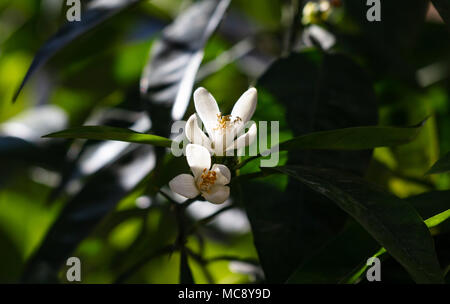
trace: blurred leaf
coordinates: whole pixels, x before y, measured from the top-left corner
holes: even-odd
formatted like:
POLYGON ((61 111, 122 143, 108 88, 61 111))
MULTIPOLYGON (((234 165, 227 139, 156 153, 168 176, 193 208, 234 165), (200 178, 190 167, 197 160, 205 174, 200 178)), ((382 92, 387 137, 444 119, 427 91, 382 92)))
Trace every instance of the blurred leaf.
POLYGON ((423 123, 416 126, 407 128, 385 127, 358 127, 318 132, 304 135, 284 142, 279 145, 280 150, 300 150, 304 149, 347 150, 363 150, 379 147, 401 145, 414 140, 420 131, 423 123))
POLYGON ((433 174, 449 172, 450 170, 450 152, 449 152, 445 155, 434 164, 427 173, 428 174, 433 174))
MULTIPOLYGON (((367 258, 373 256, 382 257, 386 251, 384 248, 379 249, 379 245, 360 225, 352 223, 338 236, 323 248, 321 249, 319 253, 298 268, 288 282, 291 283, 355 283, 364 273, 368 267, 366 263, 367 258), (353 246, 353 244, 358 244, 358 246, 353 246)), ((447 220, 449 216, 450 200, 450 191, 437 191, 426 193, 406 199, 406 201, 415 207, 429 229, 434 227, 447 220)))
POLYGON ((183 284, 193 284, 195 283, 193 277, 190 267, 188 263, 188 258, 187 254, 185 250, 181 250, 180 259, 180 283, 183 284))
POLYGON ((274 170, 292 176, 307 186, 330 199, 359 222, 409 273, 417 283, 443 283, 443 275, 439 265, 431 236, 426 226, 415 210, 406 202, 388 194, 380 191, 375 187, 360 178, 330 169, 320 169, 297 166, 287 166, 269 170, 274 170))
POLYGON ((432 3, 439 13, 439 14, 444 21, 447 26, 448 29, 450 29, 450 2, 447 0, 431 0, 432 3))
POLYGON ((426 220, 425 219, 425 223, 429 229, 437 226, 445 221, 450 218, 450 209, 447 210, 442 212, 431 217, 426 220))
POLYGON ((84 126, 80 127, 74 128, 42 136, 44 137, 61 138, 78 138, 98 140, 111 140, 128 142, 146 144, 162 147, 170 147, 172 142, 170 139, 155 135, 136 132, 128 129, 103 126, 84 126))
POLYGON ((53 225, 49 230, 44 240, 28 262, 22 280, 26 282, 54 282, 59 269, 81 241, 89 234, 105 215, 113 209, 119 201, 141 181, 153 168, 155 164, 154 148, 150 146, 142 146, 132 152, 121 157, 119 161, 108 167, 104 168, 90 178, 89 182, 68 202, 53 225))
POLYGON ((182 119, 190 100, 196 74, 203 58, 203 49, 207 41, 217 27, 229 5, 230 0, 205 0, 194 4, 178 16, 175 21, 163 30, 161 38, 153 44, 149 61, 142 75, 140 86, 142 95, 147 102, 148 109, 157 129, 156 133, 164 135, 170 133, 168 122, 171 120, 169 114, 171 109, 173 121, 182 119))
POLYGON ((80 22, 68 22, 39 49, 34 58, 28 71, 13 98, 14 102, 16 100, 23 87, 35 71, 49 60, 53 55, 66 46, 72 41, 84 33, 90 30, 104 21, 110 18, 127 7, 140 1, 141 0, 121 0, 106 4, 101 0, 96 0, 90 2, 86 10, 82 12, 82 17, 80 22))

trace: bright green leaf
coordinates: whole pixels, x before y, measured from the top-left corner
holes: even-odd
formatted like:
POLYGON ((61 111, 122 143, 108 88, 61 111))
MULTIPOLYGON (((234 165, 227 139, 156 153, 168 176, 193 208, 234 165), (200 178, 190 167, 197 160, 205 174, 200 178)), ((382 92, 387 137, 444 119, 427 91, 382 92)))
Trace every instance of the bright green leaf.
POLYGON ((136 132, 128 129, 104 126, 83 126, 81 127, 73 128, 43 136, 43 137, 60 138, 69 138, 73 139, 78 138, 96 140, 111 140, 147 144, 163 147, 170 147, 172 142, 170 139, 155 135, 136 132))
POLYGON ((436 162, 427 173, 428 174, 433 174, 449 172, 450 170, 450 152, 447 153, 447 154, 436 162))
POLYGON ((438 262, 432 238, 428 229, 419 215, 409 203, 381 191, 361 178, 329 169, 322 169, 294 166, 271 168, 271 169, 288 175, 294 178, 333 201, 342 209, 353 217, 406 269, 414 280, 419 283, 443 283, 443 274, 438 262))

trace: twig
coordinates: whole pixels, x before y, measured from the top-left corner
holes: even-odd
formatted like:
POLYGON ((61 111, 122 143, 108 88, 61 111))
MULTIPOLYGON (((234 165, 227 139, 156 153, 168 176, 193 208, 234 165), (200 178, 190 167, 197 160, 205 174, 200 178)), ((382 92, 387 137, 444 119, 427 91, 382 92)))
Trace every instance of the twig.
POLYGON ((137 271, 151 260, 159 256, 164 255, 164 254, 173 252, 176 249, 174 245, 168 245, 155 252, 153 252, 149 255, 140 260, 119 276, 114 282, 114 284, 119 284, 123 283, 137 271))

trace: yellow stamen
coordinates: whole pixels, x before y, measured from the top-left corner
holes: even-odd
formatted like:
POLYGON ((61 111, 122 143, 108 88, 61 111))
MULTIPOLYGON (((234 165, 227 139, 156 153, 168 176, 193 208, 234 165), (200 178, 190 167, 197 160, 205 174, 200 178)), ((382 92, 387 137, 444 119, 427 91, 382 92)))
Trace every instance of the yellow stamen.
POLYGON ((199 190, 203 192, 208 192, 209 194, 210 187, 214 185, 217 178, 216 174, 218 174, 214 171, 207 170, 206 168, 205 168, 200 178, 198 185, 199 190))
POLYGON ((233 122, 232 120, 231 122, 231 115, 221 115, 221 113, 219 113, 218 115, 217 113, 218 125, 214 130, 226 129, 232 124, 242 121, 243 120, 239 117, 236 117, 233 122))

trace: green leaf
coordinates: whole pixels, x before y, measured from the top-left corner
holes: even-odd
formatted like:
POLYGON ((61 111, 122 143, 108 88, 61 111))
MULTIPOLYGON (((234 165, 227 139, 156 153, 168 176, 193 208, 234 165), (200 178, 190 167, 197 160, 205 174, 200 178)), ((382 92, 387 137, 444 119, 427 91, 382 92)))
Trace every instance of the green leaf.
POLYGON ((342 209, 349 214, 367 230, 408 272, 417 283, 443 283, 443 274, 438 262, 432 238, 428 229, 419 215, 409 203, 381 191, 361 178, 330 169, 321 169, 296 166, 276 167, 265 170, 274 170, 288 175, 298 180, 312 189, 327 197, 334 202, 342 209))
POLYGON ((43 137, 58 138, 67 138, 74 139, 78 138, 96 140, 111 140, 147 144, 163 147, 170 147, 172 143, 171 139, 155 135, 136 132, 128 129, 104 126, 82 126, 61 131, 43 136, 43 137))
POLYGON ((428 174, 435 174, 449 172, 450 170, 450 152, 449 152, 436 162, 430 169, 427 173, 428 174))
POLYGON ((359 266, 379 248, 379 244, 358 224, 352 221, 344 230, 312 257, 303 264, 299 266, 286 283, 299 284, 310 283, 316 284, 320 283, 333 284, 345 282, 347 276, 359 266), (358 247, 353 245, 358 243, 358 247))
MULTIPOLYGON (((276 104, 277 113, 284 109, 288 130, 297 137, 310 133, 378 124, 376 99, 372 83, 362 68, 349 57, 338 54, 328 54, 315 50, 307 50, 300 53, 293 53, 289 57, 276 60, 258 81, 259 104, 276 104)), ((252 228, 255 244, 267 281, 271 283, 283 283, 291 276, 293 271, 338 234, 346 224, 348 215, 326 198, 294 180, 289 180, 287 186, 276 187, 281 179, 274 176, 249 182, 242 188, 243 200, 252 228)), ((372 152, 368 150, 358 151, 309 151, 293 151, 288 153, 288 163, 339 168, 363 175, 371 159, 372 152)), ((255 114, 260 120, 273 121, 272 111, 257 108, 255 114)), ((278 119, 283 129, 284 120, 278 119)))
POLYGON ((415 126, 403 128, 395 127, 382 127, 374 126, 349 128, 317 132, 297 137, 282 143, 279 146, 280 150, 298 150, 307 149, 330 150, 359 150, 372 149, 378 147, 395 146, 405 144, 415 139, 419 133, 424 123, 423 122, 415 126))
MULTIPOLYGON (((447 211, 442 212, 431 217, 424 221, 428 228, 430 229, 436 227, 450 218, 450 210, 445 210, 447 211)), ((362 263, 363 265, 361 268, 356 271, 355 270, 351 276, 349 276, 348 280, 345 280, 346 283, 355 283, 365 271, 368 267, 366 264, 362 263)), ((382 247, 382 248, 378 250, 375 254, 369 256, 376 257, 383 257, 386 252, 387 252, 385 248, 382 247)), ((363 255, 365 256, 360 256, 360 261, 362 261, 369 255, 363 255)), ((361 243, 357 243, 360 245, 361 247, 361 243)))
POLYGON ((445 191, 432 191, 417 195, 406 198, 405 200, 409 203, 416 209, 423 219, 427 219, 432 217, 450 208, 450 189, 445 191))

